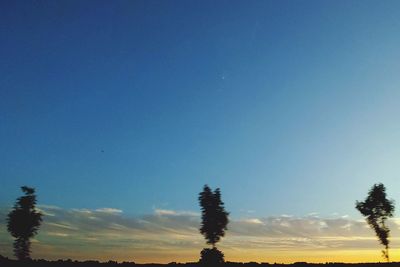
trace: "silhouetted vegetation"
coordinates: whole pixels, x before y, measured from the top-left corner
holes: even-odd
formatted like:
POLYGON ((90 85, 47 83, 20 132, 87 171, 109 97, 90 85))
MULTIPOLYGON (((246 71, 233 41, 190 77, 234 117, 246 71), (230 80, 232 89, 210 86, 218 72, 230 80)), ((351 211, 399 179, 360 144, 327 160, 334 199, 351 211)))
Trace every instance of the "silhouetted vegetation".
MULTIPOLYGON (((21 261, 12 260, 0 256, 0 266, 9 267, 83 267, 105 267, 103 266, 111 267, 115 266, 122 267, 136 266, 151 267, 164 267, 168 266, 173 267, 178 266, 183 267, 191 267, 202 266, 198 263, 175 263, 175 262, 167 264, 136 264, 133 262, 123 262, 119 263, 114 261, 103 262, 95 261, 82 261, 84 262, 69 260, 59 260, 55 261, 39 260, 32 260, 23 262, 21 261)), ((300 266, 309 267, 322 267, 326 266, 333 267, 388 267, 399 266, 400 262, 394 263, 359 263, 355 264, 335 263, 313 264, 311 263, 301 262, 290 264, 275 264, 251 262, 246 263, 234 262, 226 262, 221 265, 228 267, 260 267, 264 266, 285 267, 291 266, 296 267, 300 266)), ((211 267, 216 265, 206 265, 211 267)))
POLYGON ((223 262, 224 264, 224 254, 215 247, 211 248, 213 249, 205 248, 201 251, 201 255, 199 263, 203 265, 210 266, 217 266, 222 264, 223 262))
POLYGON ((20 189, 26 194, 23 196, 18 198, 16 202, 12 211, 8 214, 7 225, 8 230, 15 239, 14 244, 14 253, 16 257, 20 260, 26 260, 30 259, 30 238, 36 235, 41 223, 42 219, 42 214, 35 209, 36 201, 35 189, 24 186, 20 189))
POLYGON ((367 197, 364 202, 356 202, 356 207, 366 218, 367 222, 374 230, 381 244, 385 246, 385 248, 382 252, 384 258, 389 262, 389 233, 390 231, 386 225, 386 221, 389 217, 393 217, 394 209, 394 201, 386 199, 386 190, 384 185, 380 183, 373 186, 369 192, 367 197))
POLYGON ((205 248, 201 253, 201 257, 200 262, 205 263, 209 263, 218 264, 224 262, 224 257, 223 253, 216 248, 216 244, 225 234, 225 230, 227 230, 228 218, 229 213, 225 211, 224 204, 221 199, 221 195, 219 187, 213 191, 206 185, 205 185, 202 192, 199 195, 199 202, 201 207, 202 215, 202 223, 200 229, 200 233, 203 234, 206 240, 207 244, 211 244, 213 248, 209 249, 205 248))
MULTIPOLYGON (((11 260, 0 255, 0 266, 13 266, 17 267, 28 266, 61 266, 65 267, 72 266, 130 266, 134 265, 141 266, 166 266, 166 264, 136 264, 133 262, 125 262, 119 263, 115 261, 101 262, 92 260, 83 262, 68 260, 49 261, 45 260, 32 260, 30 257, 30 239, 37 234, 42 220, 42 215, 35 207, 37 202, 34 188, 24 186, 20 188, 25 194, 17 199, 12 211, 8 214, 7 223, 8 230, 15 239, 14 244, 14 253, 18 260, 11 260)), ((202 221, 200 229, 200 233, 205 237, 206 243, 212 245, 212 248, 204 248, 201 252, 199 262, 183 263, 170 262, 167 266, 247 266, 251 267, 273 265, 268 263, 263 263, 251 262, 247 263, 225 262, 223 253, 217 249, 216 244, 225 234, 229 220, 228 218, 229 214, 225 209, 224 204, 221 199, 221 193, 219 187, 213 191, 208 185, 205 185, 198 198, 202 213, 202 221)), ((386 188, 382 183, 373 185, 368 194, 364 202, 356 201, 356 209, 360 211, 375 232, 380 242, 385 248, 382 252, 384 257, 388 263, 359 263, 355 264, 339 263, 334 263, 316 264, 303 262, 299 262, 291 264, 272 264, 276 266, 361 266, 367 267, 378 266, 400 266, 399 263, 389 263, 389 235, 390 231, 386 224, 387 219, 393 216, 395 207, 393 200, 388 200, 386 196, 386 188)))

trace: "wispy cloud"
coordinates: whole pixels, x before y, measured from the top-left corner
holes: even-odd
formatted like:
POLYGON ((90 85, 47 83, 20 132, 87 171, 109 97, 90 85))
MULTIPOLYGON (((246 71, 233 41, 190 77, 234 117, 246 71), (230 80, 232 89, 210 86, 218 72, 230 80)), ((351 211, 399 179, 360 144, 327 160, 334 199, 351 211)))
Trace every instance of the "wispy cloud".
POLYGON ((164 209, 154 209, 154 213, 161 216, 163 215, 180 216, 186 216, 184 215, 192 216, 196 216, 194 217, 200 216, 200 213, 189 211, 179 211, 164 209))
POLYGON ((94 211, 100 212, 112 214, 119 214, 123 212, 122 210, 113 208, 99 208, 101 209, 97 209, 94 211))
MULTIPOLYGON (((199 234, 200 214, 196 212, 159 209, 154 209, 154 213, 135 217, 125 216, 122 210, 114 208, 84 209, 63 209, 58 207, 41 205, 39 209, 46 215, 39 234, 35 239, 33 246, 34 257, 54 259, 62 258, 112 260, 133 260, 139 262, 146 262, 193 261, 198 259, 199 251, 206 246, 203 237, 199 234)), ((316 255, 318 252, 328 254, 334 251, 368 250, 375 251, 379 260, 379 245, 373 233, 365 222, 361 220, 354 220, 346 216, 337 216, 337 218, 322 218, 313 213, 303 217, 298 217, 286 215, 261 218, 254 218, 231 219, 226 236, 218 246, 223 249, 228 260, 260 260, 259 254, 276 260, 279 253, 286 253, 288 259, 294 261, 296 252, 302 251, 303 258, 308 255, 316 255)), ((0 216, 0 254, 12 257, 12 240, 6 231, 4 220, 6 211, 2 210, 0 216)), ((392 219, 389 224, 392 236, 400 236, 400 219, 392 219)), ((400 244, 398 239, 392 238, 392 247, 396 247, 400 244)))
POLYGON ((253 224, 264 224, 260 219, 256 218, 252 218, 250 219, 244 219, 243 222, 253 224))

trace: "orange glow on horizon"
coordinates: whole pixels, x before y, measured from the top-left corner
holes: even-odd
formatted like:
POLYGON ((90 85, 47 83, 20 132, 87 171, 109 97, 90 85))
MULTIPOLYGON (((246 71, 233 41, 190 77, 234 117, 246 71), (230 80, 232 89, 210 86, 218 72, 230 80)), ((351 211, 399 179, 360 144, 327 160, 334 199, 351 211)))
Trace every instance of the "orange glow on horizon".
MULTIPOLYGON (((253 249, 249 250, 243 249, 221 249, 225 255, 225 260, 233 262, 256 262, 279 263, 290 264, 296 262, 320 263, 333 262, 352 263, 385 262, 381 256, 379 248, 375 250, 368 249, 362 250, 318 250, 313 251, 307 250, 289 251, 257 250, 253 249)), ((131 251, 125 250, 115 251, 103 251, 100 255, 92 251, 87 254, 78 256, 72 253, 66 254, 62 257, 47 258, 43 250, 42 253, 33 253, 35 258, 43 258, 51 260, 55 260, 60 258, 65 259, 69 259, 86 260, 90 259, 102 261, 114 260, 119 262, 128 261, 138 263, 144 263, 197 262, 199 258, 200 251, 194 251, 184 250, 175 252, 168 250, 163 252, 147 250, 139 251, 131 251)), ((389 253, 391 262, 396 262, 400 261, 400 249, 391 249, 389 253)))
MULTIPOLYGON (((242 262, 248 262, 253 261, 257 262, 280 263, 290 264, 296 262, 320 263, 333 262, 353 263, 376 262, 385 262, 381 255, 380 249, 374 250, 367 249, 369 250, 337 250, 303 251, 271 251, 269 252, 264 250, 254 251, 246 251, 244 254, 237 251, 233 253, 230 251, 225 251, 225 258, 227 261, 242 262)), ((400 260, 400 249, 391 249, 389 253, 391 262, 396 262, 400 260)))

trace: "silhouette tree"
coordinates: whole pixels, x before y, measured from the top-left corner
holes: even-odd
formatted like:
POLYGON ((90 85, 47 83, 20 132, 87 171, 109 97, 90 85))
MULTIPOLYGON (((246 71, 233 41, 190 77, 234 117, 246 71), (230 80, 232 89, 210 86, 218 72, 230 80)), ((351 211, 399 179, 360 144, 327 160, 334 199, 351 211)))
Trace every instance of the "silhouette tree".
POLYGON ((205 249, 201 252, 201 256, 200 263, 210 264, 211 263, 216 264, 224 262, 224 257, 223 253, 219 251, 216 247, 216 243, 225 235, 225 230, 227 230, 228 218, 229 213, 225 211, 224 204, 221 199, 220 189, 218 188, 213 192, 208 185, 205 185, 202 192, 199 195, 199 203, 201 207, 202 215, 202 223, 200 229, 200 233, 204 235, 207 243, 212 245, 212 249, 205 249))
POLYGON ((20 260, 26 260, 30 259, 30 238, 36 235, 41 223, 42 219, 42 214, 35 209, 36 202, 36 198, 35 191, 33 188, 22 186, 21 189, 25 194, 25 195, 18 198, 16 202, 12 211, 8 214, 7 223, 7 228, 11 235, 15 238, 14 245, 14 253, 16 257, 20 260))
POLYGON ((201 252, 200 259, 199 263, 206 266, 216 266, 220 265, 224 263, 224 254, 219 250, 215 247, 211 248, 213 249, 208 248, 204 248, 201 252))
POLYGON ((389 217, 393 217, 394 209, 395 209, 393 200, 388 200, 386 197, 386 187, 381 183, 379 184, 374 184, 374 185, 369 192, 367 197, 364 202, 360 202, 356 201, 356 209, 360 211, 362 215, 366 217, 367 222, 374 230, 381 244, 385 246, 385 248, 382 252, 382 256, 389 262, 389 234, 390 230, 386 225, 386 221, 389 217))

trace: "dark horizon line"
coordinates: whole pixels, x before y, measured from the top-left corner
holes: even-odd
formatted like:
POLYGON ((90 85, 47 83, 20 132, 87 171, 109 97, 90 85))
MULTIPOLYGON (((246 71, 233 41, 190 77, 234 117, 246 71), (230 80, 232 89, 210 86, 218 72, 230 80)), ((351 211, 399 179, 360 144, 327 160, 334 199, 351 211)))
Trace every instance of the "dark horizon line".
MULTIPOLYGON (((93 266, 93 264, 104 265, 131 266, 129 265, 142 266, 179 266, 183 265, 188 266, 205 266, 197 262, 180 262, 158 263, 154 262, 144 263, 136 263, 133 261, 117 261, 113 260, 103 261, 90 259, 81 261, 82 260, 64 259, 53 260, 39 259, 33 259, 22 261, 15 259, 11 259, 0 254, 0 263, 5 263, 12 264, 12 266, 36 266, 36 264, 44 264, 49 265, 58 264, 63 266, 76 265, 88 265, 93 266)), ((263 262, 252 261, 246 262, 238 262, 226 261, 221 265, 226 266, 232 265, 234 266, 238 265, 255 266, 271 265, 278 266, 327 266, 325 265, 334 266, 356 266, 360 265, 365 266, 387 266, 396 265, 400 264, 400 262, 360 262, 356 263, 336 262, 315 263, 303 261, 299 261, 291 263, 281 263, 273 262, 275 263, 263 262)))

